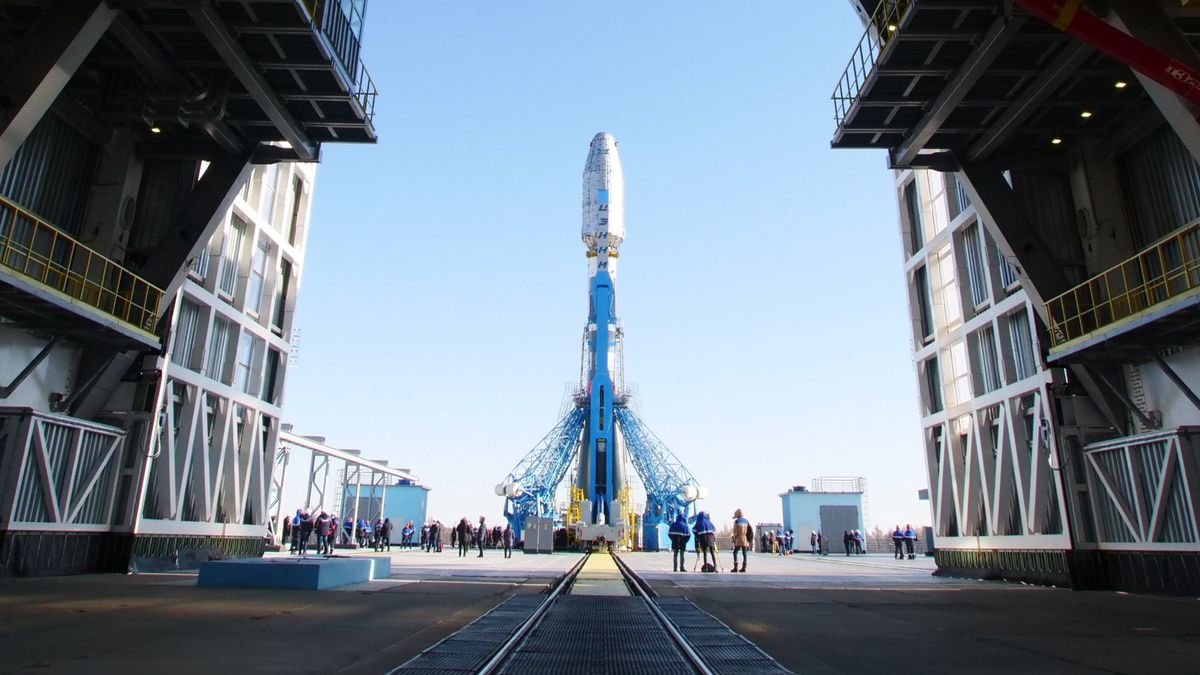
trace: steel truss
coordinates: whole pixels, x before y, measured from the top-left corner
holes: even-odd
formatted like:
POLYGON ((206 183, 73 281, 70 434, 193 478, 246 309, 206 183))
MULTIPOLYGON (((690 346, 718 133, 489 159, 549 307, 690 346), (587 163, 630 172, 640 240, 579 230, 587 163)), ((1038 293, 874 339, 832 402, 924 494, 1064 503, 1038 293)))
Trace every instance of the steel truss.
POLYGON ((526 518, 531 515, 555 517, 554 495, 558 487, 577 452, 581 433, 588 416, 588 409, 584 407, 573 407, 539 443, 527 454, 507 476, 504 485, 519 487, 519 493, 515 489, 513 494, 505 494, 505 515, 512 527, 517 538, 521 536, 526 518))
POLYGON ((698 484, 692 475, 658 437, 654 435, 640 418, 629 407, 616 407, 614 413, 631 461, 643 483, 647 494, 647 501, 643 522, 648 525, 657 525, 673 517, 676 513, 685 511, 694 500, 684 493, 698 484))

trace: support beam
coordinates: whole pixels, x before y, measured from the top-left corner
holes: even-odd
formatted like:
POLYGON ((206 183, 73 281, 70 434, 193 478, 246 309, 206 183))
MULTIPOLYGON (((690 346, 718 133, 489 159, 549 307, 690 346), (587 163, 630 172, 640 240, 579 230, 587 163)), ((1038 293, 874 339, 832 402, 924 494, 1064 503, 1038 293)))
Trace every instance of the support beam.
POLYGON ((176 286, 185 275, 184 264, 198 243, 209 241, 221 223, 237 194, 248 178, 251 167, 248 156, 215 158, 188 196, 178 221, 164 235, 160 244, 149 254, 144 265, 138 270, 141 276, 153 284, 165 290, 163 298, 173 298, 176 286))
POLYGON ((1164 359, 1155 352, 1148 350, 1151 356, 1160 369, 1175 385, 1180 391, 1193 405, 1198 410, 1200 410, 1200 399, 1192 388, 1179 376, 1177 372, 1166 363, 1164 359))
MULTIPOLYGON (((1142 0, 1109 0, 1110 14, 1105 17, 1106 21, 1144 43, 1153 46, 1170 57, 1200 72, 1200 55, 1160 5, 1142 0)), ((1153 79, 1139 72, 1133 72, 1165 119, 1175 132, 1196 161, 1200 162, 1200 124, 1197 120, 1198 108, 1153 79)))
POLYGON ((63 89, 118 14, 101 0, 65 0, 45 10, 42 16, 23 41, 0 68, 0 90, 3 94, 3 114, 0 120, 0 170, 12 158, 32 130, 54 103, 63 89))
POLYGON ((994 152, 1014 134, 1062 85, 1095 52, 1090 46, 1080 41, 1070 41, 1038 77, 1003 114, 976 142, 966 153, 967 163, 977 163, 994 152))
MULTIPOLYGON (((168 89, 183 91, 186 86, 186 81, 183 75, 172 65, 167 57, 127 15, 121 15, 112 23, 112 32, 122 45, 155 80, 158 84, 168 89)), ((245 148, 240 138, 222 119, 199 120, 195 123, 216 143, 226 152, 237 155, 245 152, 245 148)))
POLYGON ((5 399, 15 392, 23 382, 44 360, 51 353, 60 339, 56 336, 49 340, 45 346, 31 360, 20 373, 17 374, 11 382, 6 385, 0 386, 0 399, 5 399))
POLYGON ((1097 374, 1097 378, 1104 387, 1123 404, 1125 408, 1139 420, 1146 429, 1156 429, 1161 427, 1161 423, 1152 419, 1144 412, 1118 387, 1111 382, 1108 378, 1097 374))
POLYGON ((1025 16, 1017 16, 1008 13, 998 17, 971 54, 914 128, 909 131, 904 142, 890 153, 891 167, 902 168, 909 166, 918 154, 935 135, 997 57, 1016 35, 1026 20, 1025 16))
POLYGON ((251 58, 237 41, 217 12, 210 4, 198 8, 188 9, 188 13, 241 83, 300 157, 306 161, 315 161, 318 157, 318 148, 308 137, 303 128, 294 118, 266 80, 251 58))

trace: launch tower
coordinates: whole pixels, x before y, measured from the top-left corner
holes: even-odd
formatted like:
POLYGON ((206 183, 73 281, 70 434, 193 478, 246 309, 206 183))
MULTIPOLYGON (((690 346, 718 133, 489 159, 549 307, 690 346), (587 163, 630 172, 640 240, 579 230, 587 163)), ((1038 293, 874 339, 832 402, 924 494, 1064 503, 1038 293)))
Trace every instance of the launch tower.
POLYGON ((555 517, 555 492, 571 465, 576 466, 567 521, 585 543, 601 537, 609 542, 625 540, 637 518, 632 512, 625 466, 631 462, 646 489, 646 506, 642 518, 644 548, 655 550, 665 543, 665 522, 679 512, 688 510, 705 492, 665 445, 653 435, 631 408, 624 387, 622 350, 623 329, 616 313, 615 279, 620 247, 624 239, 624 181, 615 138, 606 132, 594 136, 583 173, 582 216, 582 239, 587 249, 589 284, 589 313, 582 344, 581 382, 572 403, 558 424, 496 487, 497 496, 506 497, 505 514, 519 539, 528 516, 555 517))

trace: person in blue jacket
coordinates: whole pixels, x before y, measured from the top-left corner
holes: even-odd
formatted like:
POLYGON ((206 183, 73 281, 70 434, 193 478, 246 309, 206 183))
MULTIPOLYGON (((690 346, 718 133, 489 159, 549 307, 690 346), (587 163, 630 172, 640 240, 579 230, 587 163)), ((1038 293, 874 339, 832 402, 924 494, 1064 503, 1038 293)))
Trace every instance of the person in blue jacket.
POLYGON ((904 543, 908 559, 915 559, 915 552, 914 552, 916 537, 916 532, 910 524, 906 524, 903 536, 904 543))
POLYGON ((696 537, 696 544, 698 551, 702 552, 704 568, 708 569, 710 553, 712 558, 711 568, 715 570, 717 566, 717 556, 715 542, 715 528, 711 520, 706 512, 701 511, 697 515, 692 530, 696 537))
POLYGON ((675 520, 670 524, 668 532, 672 549, 673 571, 682 572, 686 571, 685 564, 686 545, 690 536, 689 529, 684 515, 681 511, 675 520))

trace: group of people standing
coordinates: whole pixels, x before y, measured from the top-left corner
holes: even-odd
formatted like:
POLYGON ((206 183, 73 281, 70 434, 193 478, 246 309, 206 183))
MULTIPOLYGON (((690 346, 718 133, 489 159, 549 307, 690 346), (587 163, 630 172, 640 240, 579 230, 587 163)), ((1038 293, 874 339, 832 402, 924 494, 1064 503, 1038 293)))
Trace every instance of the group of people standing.
MULTIPOLYGON (((696 553, 703 557, 702 571, 713 572, 719 568, 715 527, 709 515, 702 511, 697 513, 690 530, 685 515, 680 512, 668 528, 668 535, 671 541, 672 551, 673 571, 686 572, 686 548, 688 540, 694 536, 696 553)), ((754 533, 749 520, 745 518, 741 509, 737 509, 734 514, 733 535, 733 565, 731 571, 745 573, 748 560, 748 554, 753 548, 754 533), (739 552, 741 556, 741 568, 738 567, 739 552)))
MULTIPOLYGON (((362 548, 370 546, 377 552, 390 551, 394 526, 389 518, 379 517, 372 523, 360 518, 356 521, 350 518, 341 521, 337 515, 321 510, 315 516, 308 509, 297 509, 295 515, 283 523, 283 540, 290 542, 290 554, 308 555, 310 541, 315 541, 317 555, 331 555, 336 545, 353 543, 362 548)), ((415 529, 411 520, 401 530, 401 547, 411 547, 415 529)))
POLYGON ((843 536, 843 541, 846 556, 853 554, 865 554, 865 540, 864 536, 860 530, 845 530, 843 536))
POLYGON ((480 516, 478 526, 474 526, 466 517, 461 518, 459 522, 451 531, 451 546, 457 546, 460 557, 466 557, 473 546, 477 547, 478 551, 477 557, 483 557, 484 547, 498 548, 503 547, 504 558, 511 558, 514 541, 514 533, 509 523, 502 528, 498 525, 493 528, 489 529, 484 516, 480 516))
POLYGON ((895 559, 903 560, 907 555, 907 559, 915 559, 915 550, 916 532, 910 524, 906 524, 903 530, 897 524, 891 534, 894 547, 894 555, 895 559))

